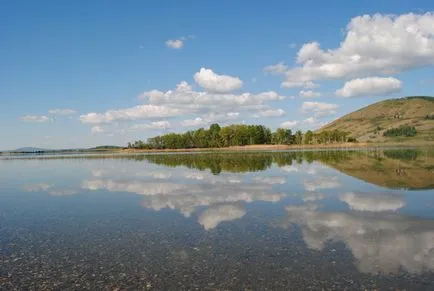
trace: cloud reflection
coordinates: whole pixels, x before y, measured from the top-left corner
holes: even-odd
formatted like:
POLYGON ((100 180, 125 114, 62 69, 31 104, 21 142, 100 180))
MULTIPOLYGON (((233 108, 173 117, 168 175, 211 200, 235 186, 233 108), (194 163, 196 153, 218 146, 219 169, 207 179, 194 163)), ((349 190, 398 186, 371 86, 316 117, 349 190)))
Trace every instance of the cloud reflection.
POLYGON ((46 191, 52 187, 53 186, 47 183, 39 183, 35 184, 27 185, 23 186, 23 189, 28 192, 42 192, 46 191))
POLYGON ((359 271, 367 273, 395 273, 403 269, 412 273, 420 273, 434 270, 434 221, 419 219, 391 213, 349 212, 321 212, 315 204, 308 204, 300 206, 286 206, 289 221, 301 227, 303 238, 310 249, 323 250, 327 241, 342 241, 349 247, 357 261, 359 271))
POLYGON ((306 191, 314 192, 318 190, 319 189, 333 189, 341 187, 341 183, 339 181, 338 177, 334 176, 330 176, 332 177, 319 177, 315 179, 309 180, 304 180, 303 184, 306 191))
POLYGON ((206 230, 210 230, 216 227, 220 223, 226 221, 232 221, 243 217, 246 213, 245 207, 240 204, 223 204, 221 205, 217 205, 211 206, 199 215, 198 220, 199 224, 201 224, 206 230))
POLYGON ((348 204, 349 207, 354 210, 361 211, 379 212, 384 211, 395 211, 405 206, 404 197, 400 195, 387 193, 361 193, 349 192, 341 195, 340 200, 348 204))
POLYGON ((81 188, 93 191, 102 190, 113 192, 127 192, 145 196, 141 203, 143 207, 158 211, 165 208, 177 210, 186 217, 190 217, 201 207, 209 207, 198 216, 198 222, 207 230, 214 228, 221 222, 240 218, 245 214, 244 203, 250 203, 256 201, 276 202, 281 200, 285 195, 281 193, 274 193, 272 189, 273 185, 287 182, 283 177, 274 177, 255 179, 251 182, 245 184, 243 175, 214 175, 210 173, 187 170, 173 172, 166 181, 158 181, 144 177, 140 179, 137 175, 132 175, 129 179, 124 174, 121 178, 116 177, 114 172, 112 177, 102 179, 97 176, 93 179, 86 180, 81 183, 81 188))

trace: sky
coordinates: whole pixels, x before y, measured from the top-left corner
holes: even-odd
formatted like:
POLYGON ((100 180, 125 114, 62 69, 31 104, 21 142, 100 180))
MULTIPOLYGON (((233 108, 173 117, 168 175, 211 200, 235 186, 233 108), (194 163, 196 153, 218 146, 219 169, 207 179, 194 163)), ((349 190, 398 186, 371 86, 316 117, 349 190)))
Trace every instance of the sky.
POLYGON ((78 148, 102 145, 124 145, 128 142, 170 132, 182 132, 208 126, 212 123, 227 124, 263 124, 272 128, 315 129, 359 108, 384 99, 415 95, 434 95, 434 3, 430 1, 383 0, 379 1, 276 1, 207 1, 199 0, 185 1, 151 0, 147 1, 73 0, 2 0, 0 7, 0 151, 27 146, 47 148, 78 148))

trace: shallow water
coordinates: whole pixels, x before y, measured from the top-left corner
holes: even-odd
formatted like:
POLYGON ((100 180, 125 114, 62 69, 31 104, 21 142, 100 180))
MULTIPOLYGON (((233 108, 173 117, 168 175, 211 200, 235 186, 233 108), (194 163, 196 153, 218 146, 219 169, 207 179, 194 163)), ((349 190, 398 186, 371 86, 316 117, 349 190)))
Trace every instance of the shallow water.
POLYGON ((434 155, 432 150, 387 150, 383 151, 350 151, 142 155, 85 157, 33 156, 0 158, 0 290, 6 290, 102 290, 281 290, 364 290, 379 289, 434 290, 434 155))

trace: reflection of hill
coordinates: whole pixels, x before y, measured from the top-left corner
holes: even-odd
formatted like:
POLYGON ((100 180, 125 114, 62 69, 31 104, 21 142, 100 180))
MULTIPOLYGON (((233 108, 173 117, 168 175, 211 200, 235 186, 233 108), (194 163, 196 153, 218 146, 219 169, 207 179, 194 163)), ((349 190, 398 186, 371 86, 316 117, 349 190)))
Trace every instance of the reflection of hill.
POLYGON ((425 189, 434 189, 434 154, 431 152, 415 150, 383 150, 385 151, 365 152, 355 152, 347 157, 345 162, 337 162, 332 160, 322 161, 326 164, 346 174, 360 179, 372 184, 390 188, 425 189))

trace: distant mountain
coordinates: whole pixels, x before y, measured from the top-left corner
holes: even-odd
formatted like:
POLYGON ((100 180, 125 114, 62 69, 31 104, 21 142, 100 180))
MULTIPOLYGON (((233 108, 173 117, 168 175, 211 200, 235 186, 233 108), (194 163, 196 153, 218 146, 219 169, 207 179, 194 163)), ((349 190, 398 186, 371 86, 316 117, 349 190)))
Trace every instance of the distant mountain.
POLYGON ((23 148, 19 148, 15 150, 13 151, 15 152, 34 152, 47 151, 47 149, 38 148, 34 147, 21 147, 23 148))
POLYGON ((386 100, 372 104, 342 117, 320 128, 317 132, 333 130, 347 131, 359 141, 382 142, 404 140, 434 141, 434 97, 417 96, 386 100), (406 137, 390 137, 382 135, 388 130, 401 127, 402 126, 416 127, 417 132, 416 136, 408 138, 406 137))

